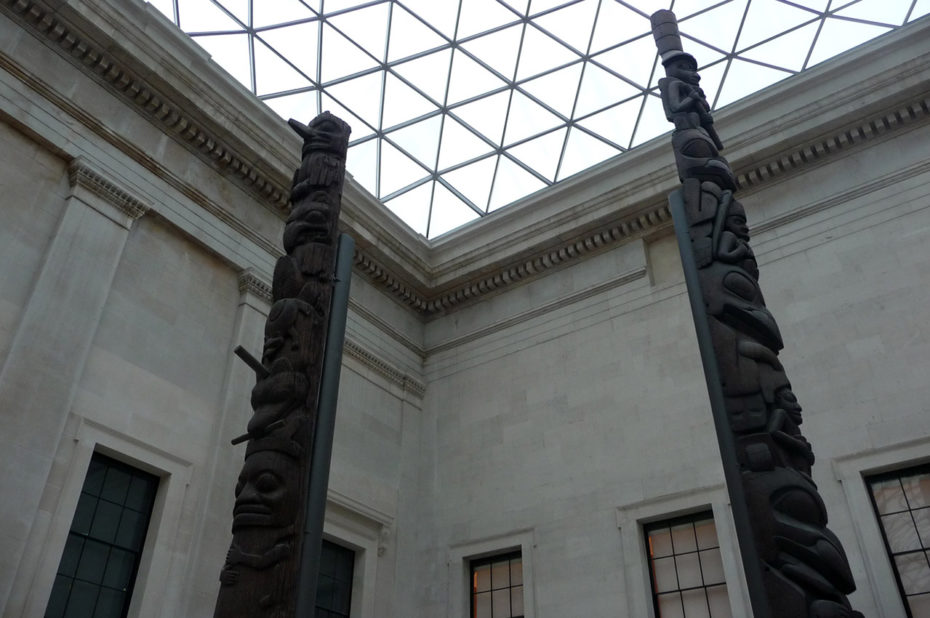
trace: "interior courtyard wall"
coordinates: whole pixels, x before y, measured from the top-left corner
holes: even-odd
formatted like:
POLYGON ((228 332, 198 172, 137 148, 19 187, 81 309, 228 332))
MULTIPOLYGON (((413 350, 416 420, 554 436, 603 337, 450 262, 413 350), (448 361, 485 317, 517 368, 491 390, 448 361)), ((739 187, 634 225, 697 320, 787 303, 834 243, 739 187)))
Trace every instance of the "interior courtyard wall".
MULTIPOLYGON (((233 491, 245 448, 228 442, 243 431, 251 412, 248 401, 255 375, 231 353, 237 343, 260 354, 272 270, 283 227, 283 214, 144 115, 135 105, 71 62, 66 55, 4 14, 0 18, 3 59, 0 136, 4 166, 0 170, 0 252, 4 255, 0 296, 0 392, 5 439, 15 446, 0 453, 9 508, 18 510, 0 538, 0 616, 42 616, 92 453, 101 452, 160 476, 160 484, 130 616, 210 616, 215 601, 219 570, 228 547, 233 491), (29 331, 63 333, 48 348, 23 336, 24 323, 29 331), (29 392, 51 391, 44 399, 22 399, 19 375, 27 375, 29 392), (63 369, 62 387, 49 389, 43 375, 63 369), (73 244, 87 249, 64 260, 54 257, 73 244), (63 281, 78 289, 69 296, 55 297, 63 281), (66 301, 91 296, 93 307, 66 301), (95 283, 81 292, 85 278, 95 283)), ((421 353, 414 343, 422 326, 414 314, 377 289, 361 281, 354 287, 348 332, 326 533, 359 551, 365 615, 373 615, 378 599, 392 594, 393 542, 401 476, 416 477, 411 458, 419 448, 416 421, 422 395, 421 353)), ((217 83, 177 84, 193 100, 232 88, 244 104, 275 118, 229 78, 212 68, 200 77, 217 83)), ((286 168, 297 163, 299 140, 277 124, 273 130, 294 140, 286 160, 272 159, 262 164, 286 168)), ((176 33, 182 53, 190 53, 194 45, 176 33)), ((195 51, 192 63, 203 62, 203 52, 195 51)), ((122 38, 116 46, 141 42, 122 38)), ((247 131, 230 122, 228 131, 247 131)))
MULTIPOLYGON (((676 497, 676 508, 701 508, 718 498, 723 478, 675 243, 668 232, 543 276, 527 286, 491 298, 427 325, 429 389, 425 413, 436 417, 435 535, 420 541, 439 567, 463 543, 532 530, 536 616, 634 614, 649 590, 630 590, 629 565, 642 564, 643 545, 623 545, 617 512, 676 497), (578 291, 637 271, 637 264, 649 273, 586 298, 578 291), (522 320, 528 298, 552 310, 522 320)), ((866 500, 850 503, 835 473, 838 462, 876 452, 897 453, 899 467, 914 462, 914 448, 926 450, 930 426, 926 397, 930 271, 925 247, 930 240, 930 152, 923 127, 838 155, 823 164, 743 194, 761 270, 761 285, 787 344, 781 356, 805 412, 804 431, 819 458, 813 472, 830 511, 831 527, 843 541, 860 589, 850 598, 865 615, 903 616, 900 606, 878 604, 875 572, 889 573, 888 559, 869 559, 857 531, 878 526, 866 500)), ((738 582, 732 592, 735 616, 746 613, 738 582)), ((437 609, 451 602, 441 596, 424 600, 437 609)), ((448 563, 450 578, 459 577, 463 564, 448 563)), ((633 578, 633 586, 648 587, 648 580, 633 578)), ((727 560, 736 566, 735 550, 727 560)))

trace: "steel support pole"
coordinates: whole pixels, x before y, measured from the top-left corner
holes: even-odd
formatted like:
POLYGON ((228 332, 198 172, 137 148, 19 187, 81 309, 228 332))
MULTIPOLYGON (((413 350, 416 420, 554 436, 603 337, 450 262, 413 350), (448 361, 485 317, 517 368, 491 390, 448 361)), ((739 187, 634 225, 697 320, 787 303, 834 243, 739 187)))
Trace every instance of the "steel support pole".
POLYGON ((350 283, 354 251, 354 240, 346 234, 340 234, 336 260, 335 279, 330 312, 330 319, 324 356, 316 426, 314 431, 303 545, 298 583, 296 618, 314 618, 315 607, 328 483, 335 426, 335 420, 348 306, 350 283))

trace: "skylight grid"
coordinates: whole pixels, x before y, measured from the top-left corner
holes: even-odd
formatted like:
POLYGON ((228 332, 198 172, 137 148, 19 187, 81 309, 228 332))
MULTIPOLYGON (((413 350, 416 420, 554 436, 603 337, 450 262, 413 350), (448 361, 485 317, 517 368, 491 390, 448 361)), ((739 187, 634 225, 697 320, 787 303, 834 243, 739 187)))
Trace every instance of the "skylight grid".
POLYGON ((415 231, 432 239, 620 154, 669 130, 656 87, 662 72, 650 31, 649 15, 662 7, 675 10, 687 51, 697 58, 708 100, 717 109, 929 13, 929 0, 148 0, 211 54, 214 61, 285 119, 293 117, 305 122, 327 109, 353 126, 347 168, 354 178, 415 231))

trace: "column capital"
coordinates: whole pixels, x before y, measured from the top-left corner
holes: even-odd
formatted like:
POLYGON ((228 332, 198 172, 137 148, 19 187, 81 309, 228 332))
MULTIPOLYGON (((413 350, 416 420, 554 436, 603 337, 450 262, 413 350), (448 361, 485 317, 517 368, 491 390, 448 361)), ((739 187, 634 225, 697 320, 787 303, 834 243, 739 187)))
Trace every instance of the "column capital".
POLYGON ((117 209, 132 220, 136 220, 150 210, 150 206, 136 198, 99 172, 88 165, 87 161, 79 157, 71 161, 68 168, 69 182, 73 193, 77 189, 82 189, 91 193, 117 209))

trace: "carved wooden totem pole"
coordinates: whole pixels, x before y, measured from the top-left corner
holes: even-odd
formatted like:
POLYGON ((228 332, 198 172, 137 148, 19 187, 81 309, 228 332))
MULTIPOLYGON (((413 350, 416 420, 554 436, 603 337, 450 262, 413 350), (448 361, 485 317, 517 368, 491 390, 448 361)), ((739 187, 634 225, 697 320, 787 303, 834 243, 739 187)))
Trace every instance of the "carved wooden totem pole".
POLYGON ((852 610, 846 596, 856 588, 840 540, 828 529, 826 508, 810 475, 814 457, 810 444, 800 432, 801 409, 777 355, 783 345, 778 326, 763 300, 743 207, 732 195, 737 186, 731 167, 720 154, 722 147, 699 82, 696 59, 682 50, 676 18, 670 10, 652 14, 653 33, 667 76, 658 82, 667 118, 674 123, 672 145, 682 187, 669 197, 679 244, 746 575, 755 618, 861 618, 861 613, 852 610))
POLYGON ((237 352, 256 373, 257 382, 252 391, 251 402, 254 412, 245 433, 232 443, 247 441, 245 459, 236 488, 232 527, 233 539, 220 575, 221 586, 214 614, 216 618, 291 618, 295 616, 306 513, 314 435, 317 430, 325 343, 327 339, 337 248, 337 225, 343 188, 349 128, 343 121, 325 111, 306 126, 292 119, 289 124, 304 139, 301 163, 294 176, 290 198, 291 208, 283 233, 284 254, 276 263, 272 287, 273 303, 267 320, 261 361, 239 348, 237 352))

